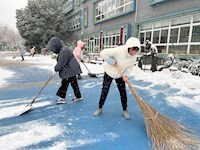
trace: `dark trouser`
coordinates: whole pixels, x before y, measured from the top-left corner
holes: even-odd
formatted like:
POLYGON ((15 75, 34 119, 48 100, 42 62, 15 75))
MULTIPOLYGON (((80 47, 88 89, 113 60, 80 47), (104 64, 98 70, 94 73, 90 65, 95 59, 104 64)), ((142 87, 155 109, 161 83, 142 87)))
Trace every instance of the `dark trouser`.
POLYGON ((152 72, 157 71, 157 56, 156 58, 153 54, 152 58, 152 62, 151 67, 152 72))
MULTIPOLYGON (((99 108, 102 108, 104 104, 109 91, 110 86, 112 82, 113 78, 108 75, 105 73, 104 72, 103 85, 102 90, 99 103, 99 108)), ((121 102, 123 110, 126 110, 127 106, 127 97, 125 83, 122 78, 117 78, 119 79, 115 79, 118 89, 120 93, 121 102)))
POLYGON ((58 96, 62 98, 65 98, 66 96, 67 91, 69 84, 70 83, 74 92, 74 93, 77 98, 81 98, 81 94, 79 88, 76 76, 72 76, 74 77, 71 77, 67 79, 63 79, 61 83, 61 85, 56 94, 58 96))
POLYGON ((138 63, 138 67, 142 69, 142 58, 143 57, 139 58, 138 63))
POLYGON ((23 62, 24 59, 23 54, 22 56, 21 54, 22 60, 23 62))

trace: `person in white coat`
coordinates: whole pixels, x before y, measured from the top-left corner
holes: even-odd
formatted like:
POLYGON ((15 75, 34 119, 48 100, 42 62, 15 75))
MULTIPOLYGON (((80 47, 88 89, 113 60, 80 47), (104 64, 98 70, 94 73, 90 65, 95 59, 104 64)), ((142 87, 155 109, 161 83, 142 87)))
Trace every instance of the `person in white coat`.
POLYGON ((102 113, 102 109, 109 91, 109 89, 113 79, 115 79, 120 95, 124 118, 128 120, 131 118, 127 110, 127 97, 125 81, 126 82, 128 81, 128 77, 133 70, 133 67, 139 53, 141 49, 140 42, 137 38, 131 37, 126 41, 125 45, 120 46, 113 48, 104 49, 104 50, 100 52, 100 55, 104 60, 103 66, 104 70, 103 84, 100 98, 99 102, 99 106, 97 110, 95 111, 93 115, 96 116, 100 115, 102 113), (122 71, 125 77, 123 78, 115 67, 116 63, 122 71))
POLYGON ((22 61, 24 61, 24 56, 26 52, 26 47, 25 46, 21 44, 19 47, 19 52, 22 58, 22 61))

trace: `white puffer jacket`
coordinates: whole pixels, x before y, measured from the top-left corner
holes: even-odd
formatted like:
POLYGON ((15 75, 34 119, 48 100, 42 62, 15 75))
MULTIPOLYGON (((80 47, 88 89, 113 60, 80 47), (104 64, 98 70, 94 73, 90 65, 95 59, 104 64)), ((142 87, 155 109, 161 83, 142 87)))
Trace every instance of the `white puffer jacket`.
POLYGON ((126 41, 125 45, 120 46, 113 48, 104 49, 104 50, 100 52, 100 57, 104 59, 103 68, 104 66, 104 71, 110 76, 115 79, 118 78, 122 77, 121 76, 118 71, 113 65, 116 63, 122 71, 123 72, 125 76, 127 76, 131 73, 135 62, 137 58, 137 56, 140 52, 141 49, 140 42, 137 38, 131 37, 126 41), (130 47, 138 47, 139 49, 139 50, 136 55, 131 56, 128 52, 128 48, 132 48, 130 47))

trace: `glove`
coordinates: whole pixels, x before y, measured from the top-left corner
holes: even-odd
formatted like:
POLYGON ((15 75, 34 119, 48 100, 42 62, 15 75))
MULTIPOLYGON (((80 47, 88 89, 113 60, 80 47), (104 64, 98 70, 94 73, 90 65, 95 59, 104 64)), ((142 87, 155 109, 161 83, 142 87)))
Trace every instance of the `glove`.
POLYGON ((105 60, 108 64, 113 65, 116 63, 115 59, 110 57, 105 60))

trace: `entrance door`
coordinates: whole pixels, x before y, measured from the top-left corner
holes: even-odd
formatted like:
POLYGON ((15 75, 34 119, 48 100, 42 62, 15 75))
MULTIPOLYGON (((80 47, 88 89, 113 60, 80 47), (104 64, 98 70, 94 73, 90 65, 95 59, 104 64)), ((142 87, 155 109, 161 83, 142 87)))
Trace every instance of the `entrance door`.
POLYGON ((92 53, 94 52, 94 40, 90 40, 89 43, 89 52, 92 53))

